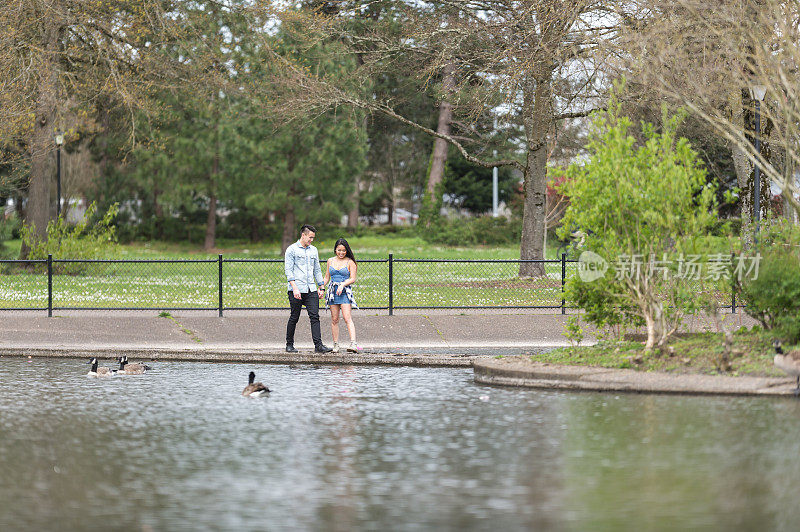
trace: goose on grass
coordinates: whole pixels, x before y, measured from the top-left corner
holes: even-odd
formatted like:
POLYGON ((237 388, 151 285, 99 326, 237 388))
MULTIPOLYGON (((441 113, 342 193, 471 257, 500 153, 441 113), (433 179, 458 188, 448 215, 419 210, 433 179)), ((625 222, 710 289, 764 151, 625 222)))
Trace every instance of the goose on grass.
POLYGON ((800 349, 794 349, 788 352, 783 351, 781 342, 776 339, 773 343, 775 350, 774 361, 774 365, 787 373, 788 375, 796 377, 796 388, 794 392, 796 396, 800 395, 800 349))

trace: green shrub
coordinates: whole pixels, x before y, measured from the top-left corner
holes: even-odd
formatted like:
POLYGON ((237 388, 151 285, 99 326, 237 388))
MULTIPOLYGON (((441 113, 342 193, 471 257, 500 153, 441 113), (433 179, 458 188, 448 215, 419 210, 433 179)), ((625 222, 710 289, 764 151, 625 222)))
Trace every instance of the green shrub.
POLYGON ((582 282, 576 275, 568 279, 565 287, 567 300, 573 305, 585 311, 584 319, 598 327, 608 329, 616 339, 621 339, 626 329, 644 325, 644 320, 636 309, 623 297, 616 293, 614 284, 610 279, 602 278, 590 283, 582 282))
POLYGON ((14 215, 10 218, 5 220, 0 217, 0 259, 5 258, 12 258, 8 255, 12 252, 7 247, 3 242, 16 238, 15 233, 19 233, 20 222, 14 215))
POLYGON ((579 346, 584 338, 584 333, 583 329, 580 325, 580 318, 577 316, 570 316, 564 326, 564 335, 570 342, 573 347, 579 346))
POLYGON ((745 279, 740 291, 741 297, 746 305, 745 309, 748 314, 760 322, 765 329, 773 331, 788 343, 800 343, 800 229, 782 225, 765 233, 757 279, 745 279))
MULTIPOLYGON (((118 211, 118 204, 113 204, 104 215, 90 227, 89 223, 95 216, 97 208, 93 202, 87 210, 83 220, 73 227, 67 224, 62 216, 48 223, 46 240, 38 240, 31 226, 23 225, 22 232, 22 240, 30 249, 29 258, 37 260, 46 259, 51 253, 54 259, 95 259, 108 258, 115 249, 116 241, 115 228, 112 223, 118 211)), ((80 273, 86 269, 86 265, 79 263, 75 264, 67 263, 61 271, 72 274, 80 273)))
POLYGON ((521 236, 521 224, 518 220, 501 217, 482 216, 480 217, 451 220, 440 218, 427 229, 417 225, 417 232, 426 242, 455 246, 482 245, 502 245, 519 243, 521 236))
MULTIPOLYGON (((408 237, 412 237, 416 236, 416 230, 414 226, 406 225, 376 225, 372 226, 366 225, 360 225, 354 228, 347 228, 347 232, 352 235, 358 237, 371 236, 394 235, 408 237)), ((328 230, 341 232, 342 226, 331 226, 328 230)))
POLYGON ((587 311, 587 320, 602 325, 622 325, 631 321, 635 315, 646 323, 648 336, 645 349, 663 348, 679 325, 682 315, 693 311, 699 303, 680 277, 662 269, 673 269, 674 262, 668 258, 708 251, 702 240, 718 225, 714 188, 707 185, 706 173, 698 156, 686 139, 676 136, 683 115, 670 116, 664 107, 661 127, 646 123, 641 124, 642 143, 631 133, 632 123, 622 112, 618 97, 619 86, 610 96, 607 111, 594 113, 587 148, 590 157, 572 163, 566 172, 566 179, 559 189, 570 201, 558 233, 563 240, 570 238, 573 231, 580 230, 586 235, 580 252, 591 252, 587 259, 606 266, 601 280, 574 278, 569 281, 570 300, 587 311), (651 257, 666 263, 657 269, 649 267, 651 257), (625 265, 635 257, 642 257, 641 264, 629 268, 625 265), (621 316, 614 316, 615 308, 619 309, 621 316))

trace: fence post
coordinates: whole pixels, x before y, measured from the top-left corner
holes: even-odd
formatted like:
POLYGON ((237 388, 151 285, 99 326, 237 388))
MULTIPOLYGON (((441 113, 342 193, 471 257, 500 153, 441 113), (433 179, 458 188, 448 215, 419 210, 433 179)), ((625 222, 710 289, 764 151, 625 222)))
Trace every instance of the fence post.
POLYGON ((389 277, 389 305, 388 303, 389 309, 389 315, 392 316, 393 314, 393 254, 390 252, 388 261, 389 269, 388 275, 389 277))
POLYGON ((736 312, 736 302, 735 293, 736 289, 735 276, 735 268, 733 267, 735 259, 735 255, 732 251, 731 256, 731 262, 732 266, 731 279, 731 311, 734 315, 736 312))
POLYGON ((562 295, 561 306, 561 314, 564 315, 565 313, 565 286, 566 264, 566 253, 562 253, 561 258, 561 291, 562 295))
POLYGON ((219 311, 218 316, 223 318, 223 255, 219 253, 218 258, 218 290, 219 304, 218 309, 219 311))
POLYGON ((48 317, 52 317, 52 277, 53 271, 52 264, 52 254, 48 254, 47 264, 48 278, 48 317))

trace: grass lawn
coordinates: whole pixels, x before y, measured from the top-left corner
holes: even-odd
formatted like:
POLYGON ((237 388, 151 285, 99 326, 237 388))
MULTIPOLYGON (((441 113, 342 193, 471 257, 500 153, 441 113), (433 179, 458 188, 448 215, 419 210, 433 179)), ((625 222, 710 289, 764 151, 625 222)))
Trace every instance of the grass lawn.
MULTIPOLYGON (((359 237, 346 237, 357 259, 387 259, 390 252, 396 258, 479 259, 519 259, 519 245, 455 247, 430 244, 418 237, 411 237, 391 235, 371 235, 359 237)), ((120 258, 183 258, 216 257, 220 252, 227 258, 258 258, 277 259, 282 258, 280 243, 255 243, 219 240, 216 249, 213 253, 207 253, 199 246, 186 243, 156 242, 135 242, 119 246, 120 258)), ((333 245, 339 235, 328 238, 319 235, 314 243, 323 261, 333 255, 333 245)), ((557 249, 551 245, 547 251, 547 259, 557 259, 557 249)))
MULTIPOLYGON (((223 308, 284 308, 288 306, 280 245, 273 243, 249 243, 219 241, 220 248, 209 254, 197 246, 184 243, 140 242, 117 246, 107 259, 136 260, 189 260, 194 262, 54 264, 53 287, 53 307, 58 308, 217 308, 219 298, 219 253, 228 261, 223 264, 223 308)), ((361 308, 387 308, 389 304, 389 252, 393 253, 393 307, 558 307, 561 303, 561 265, 554 246, 548 247, 548 258, 555 262, 545 264, 546 276, 529 279, 518 278, 519 250, 516 246, 492 247, 488 246, 454 247, 431 245, 416 237, 393 235, 371 235, 349 239, 359 261, 358 278, 354 293, 361 308), (493 261, 509 260, 513 262, 435 262, 439 259, 493 261), (403 262, 415 259, 435 259, 429 262, 403 262)), ((41 265, 32 269, 0 264, 0 308, 47 308, 47 270, 41 265)), ((316 241, 322 262, 332 255, 333 237, 325 240, 324 236, 316 241)), ((19 256, 19 240, 6 243, 13 256, 19 256)), ((577 264, 566 263, 566 278, 575 275, 577 264)), ((718 294, 718 301, 729 304, 731 294, 718 294)))
MULTIPOLYGON (((774 367, 773 362, 774 350, 772 346, 773 336, 755 326, 753 330, 741 329, 733 335, 734 341, 730 363, 731 369, 726 372, 720 367, 724 344, 722 335, 717 333, 699 333, 682 336, 675 339, 670 343, 671 351, 667 354, 654 353, 645 356, 642 342, 625 341, 621 342, 605 341, 592 346, 585 346, 561 348, 542 354, 535 355, 532 360, 557 364, 597 366, 611 368, 632 368, 644 371, 661 371, 685 374, 689 373, 762 376, 786 376, 784 372, 774 367)), ((793 346, 784 346, 788 350, 793 346)))
MULTIPOLYGON (((183 260, 198 261, 190 263, 152 263, 54 264, 53 291, 53 307, 106 308, 134 307, 155 308, 215 308, 218 304, 218 254, 238 261, 223 263, 223 296, 225 308, 273 307, 282 308, 288 306, 280 245, 219 241, 220 248, 211 253, 184 243, 149 242, 120 245, 108 259, 183 260)), ((520 256, 517 246, 496 247, 482 246, 464 248, 429 245, 420 238, 392 235, 354 237, 349 240, 359 262, 356 296, 360 307, 387 307, 389 303, 389 280, 388 252, 394 253, 393 278, 393 303, 395 307, 536 306, 558 306, 561 302, 561 263, 546 263, 547 277, 532 279, 519 279, 517 262, 402 262, 403 259, 514 260, 520 256)), ((27 270, 7 266, 0 270, 0 308, 44 308, 47 304, 47 276, 43 267, 27 270)), ((324 262, 332 254, 333 239, 319 238, 315 243, 324 262)), ((19 240, 8 243, 12 253, 18 254, 19 240)), ((567 276, 574 274, 575 264, 568 264, 567 276)), ((548 253, 555 258, 555 248, 548 253)))

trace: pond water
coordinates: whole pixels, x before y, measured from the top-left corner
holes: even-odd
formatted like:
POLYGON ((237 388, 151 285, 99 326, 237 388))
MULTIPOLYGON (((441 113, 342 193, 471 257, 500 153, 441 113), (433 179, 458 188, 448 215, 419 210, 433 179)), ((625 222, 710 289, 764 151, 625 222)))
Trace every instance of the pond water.
POLYGON ((800 525, 800 506, 795 501, 800 470, 800 402, 790 399, 589 394, 486 387, 472 383, 472 370, 461 369, 230 364, 159 362, 149 375, 87 379, 88 366, 81 360, 4 359, 0 359, 0 529, 253 530, 488 530, 751 529, 796 530, 800 525), (252 399, 239 396, 251 368, 274 391, 268 398, 252 399))

